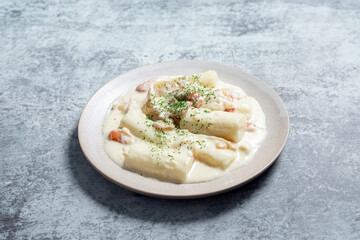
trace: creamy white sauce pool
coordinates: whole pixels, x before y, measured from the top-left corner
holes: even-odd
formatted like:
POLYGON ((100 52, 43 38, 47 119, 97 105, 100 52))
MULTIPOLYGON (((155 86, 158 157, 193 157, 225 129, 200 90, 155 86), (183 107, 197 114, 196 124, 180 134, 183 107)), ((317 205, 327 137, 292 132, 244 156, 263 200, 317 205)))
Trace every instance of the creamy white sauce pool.
MULTIPOLYGON (((251 123, 250 127, 247 127, 243 136, 239 142, 232 144, 236 150, 236 158, 225 168, 211 166, 194 158, 191 169, 187 173, 185 179, 180 181, 184 183, 192 183, 208 181, 222 176, 233 170, 242 166, 251 160, 265 138, 267 133, 265 116, 259 104, 254 98, 247 96, 245 101, 249 104, 251 111, 248 115, 247 123, 251 123)), ((121 111, 116 107, 122 102, 128 103, 127 102, 131 101, 129 108, 141 110, 147 101, 149 96, 147 91, 141 92, 134 90, 132 90, 117 99, 114 103, 112 108, 106 117, 103 126, 104 148, 109 157, 119 166, 124 167, 124 161, 131 146, 131 144, 123 144, 116 141, 109 140, 109 136, 110 132, 120 127, 122 120, 127 113, 123 110, 121 111)), ((246 96, 245 92, 239 87, 219 81, 218 81, 215 88, 222 89, 231 89, 243 96, 246 96)), ((132 136, 133 141, 143 141, 140 137, 132 136)), ((156 175, 148 177, 154 177, 166 181, 168 180, 164 177, 158 177, 156 175)), ((188 154, 187 150, 181 149, 179 154, 188 154)))

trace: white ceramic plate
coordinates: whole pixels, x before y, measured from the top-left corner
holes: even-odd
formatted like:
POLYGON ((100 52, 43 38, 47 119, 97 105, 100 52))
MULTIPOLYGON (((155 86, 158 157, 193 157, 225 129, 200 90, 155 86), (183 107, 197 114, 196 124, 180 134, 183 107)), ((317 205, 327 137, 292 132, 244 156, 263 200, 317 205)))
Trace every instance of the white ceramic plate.
POLYGON ((79 140, 83 153, 93 167, 109 180, 125 188, 142 194, 166 198, 193 198, 209 196, 233 189, 253 179, 267 169, 276 159, 285 145, 289 130, 289 118, 287 110, 279 95, 269 86, 261 80, 236 68, 226 66, 218 63, 201 61, 170 61, 144 66, 125 73, 107 83, 94 94, 85 107, 79 121, 78 132, 79 140), (154 180, 123 169, 117 165, 108 157, 103 148, 102 127, 105 116, 109 111, 114 100, 119 96, 134 88, 140 83, 151 78, 163 75, 181 75, 198 73, 213 69, 218 73, 220 80, 236 85, 244 89, 248 96, 254 97, 260 104, 265 114, 268 133, 263 143, 250 163, 233 171, 222 177, 208 182, 189 184, 176 184, 154 180))

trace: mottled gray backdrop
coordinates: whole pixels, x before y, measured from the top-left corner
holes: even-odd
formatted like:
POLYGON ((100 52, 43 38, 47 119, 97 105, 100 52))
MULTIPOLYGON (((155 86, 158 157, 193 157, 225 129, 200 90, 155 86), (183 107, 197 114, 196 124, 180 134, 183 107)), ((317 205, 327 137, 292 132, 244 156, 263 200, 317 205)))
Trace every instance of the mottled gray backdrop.
POLYGON ((275 1, 112 1, 80 0, 50 1, 0 0, 0 152, 0 239, 72 239, 234 239, 360 239, 360 112, 360 1, 314 1, 310 0, 298 1, 283 0, 275 1), (126 71, 146 64, 177 59, 199 59, 219 62, 240 68, 261 78, 279 92, 288 108, 291 122, 290 134, 286 147, 274 165, 258 179, 234 191, 206 199, 173 201, 150 198, 127 191, 107 181, 88 164, 79 147, 77 135, 77 124, 82 109, 93 93, 109 80, 126 71))

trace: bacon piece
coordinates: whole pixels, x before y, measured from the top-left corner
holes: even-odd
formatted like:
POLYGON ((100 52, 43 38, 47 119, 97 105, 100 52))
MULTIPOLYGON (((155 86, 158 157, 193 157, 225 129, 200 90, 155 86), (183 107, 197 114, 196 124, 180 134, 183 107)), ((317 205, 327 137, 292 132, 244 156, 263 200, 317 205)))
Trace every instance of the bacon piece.
POLYGON ((196 91, 194 91, 194 92, 190 94, 187 98, 187 99, 193 103, 193 106, 198 108, 203 104, 204 100, 201 94, 196 91))
POLYGON ((157 121, 153 123, 153 125, 156 129, 161 130, 165 130, 165 131, 169 130, 173 130, 174 128, 174 126, 172 125, 170 125, 160 121, 157 121))
POLYGON ((153 83, 155 82, 156 78, 151 78, 153 79, 150 79, 142 83, 136 87, 136 91, 140 92, 144 92, 148 91, 153 83))
POLYGON ((233 107, 229 108, 227 108, 223 111, 230 112, 234 112, 235 110, 235 108, 233 107))
POLYGON ((121 143, 121 131, 119 130, 114 130, 110 132, 108 138, 110 140, 115 141, 121 143))
POLYGON ((124 129, 118 129, 114 130, 109 133, 108 138, 109 140, 118 142, 124 144, 128 144, 132 143, 133 139, 133 136, 127 128, 122 128, 124 129))

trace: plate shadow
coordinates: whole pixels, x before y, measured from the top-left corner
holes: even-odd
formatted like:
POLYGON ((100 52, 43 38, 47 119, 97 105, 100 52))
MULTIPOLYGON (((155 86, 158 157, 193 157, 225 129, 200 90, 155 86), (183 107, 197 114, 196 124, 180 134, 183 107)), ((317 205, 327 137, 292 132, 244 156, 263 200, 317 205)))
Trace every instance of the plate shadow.
POLYGON ((168 222, 172 223, 179 222, 192 222, 221 215, 234 208, 240 207, 246 202, 251 200, 252 195, 266 186, 268 181, 274 173, 278 159, 273 165, 257 178, 241 187, 225 193, 205 198, 184 200, 162 199, 150 197, 138 194, 122 188, 106 179, 93 168, 82 153, 78 139, 78 132, 76 127, 68 141, 68 162, 72 177, 74 178, 82 190, 91 198, 109 209, 119 215, 125 215, 129 217, 155 222, 168 222))

